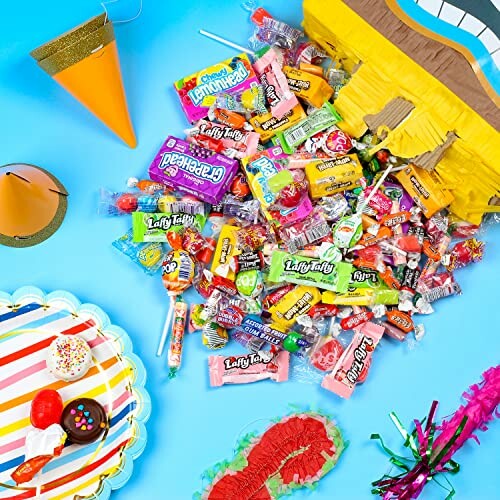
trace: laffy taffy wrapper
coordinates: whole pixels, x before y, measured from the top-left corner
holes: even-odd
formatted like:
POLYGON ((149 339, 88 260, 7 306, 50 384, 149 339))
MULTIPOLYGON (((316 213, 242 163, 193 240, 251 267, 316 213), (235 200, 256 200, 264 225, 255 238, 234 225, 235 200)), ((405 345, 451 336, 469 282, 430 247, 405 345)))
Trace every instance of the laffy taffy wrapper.
POLYGON ((322 387, 344 398, 350 398, 356 384, 359 380, 361 374, 365 368, 371 361, 372 354, 381 338, 384 332, 384 327, 370 322, 366 322, 355 330, 355 336, 340 358, 332 372, 323 379, 322 387))
POLYGON ((289 282, 297 284, 312 285, 319 288, 343 293, 347 291, 353 267, 351 264, 344 262, 329 262, 322 260, 278 251, 273 253, 268 280, 272 282, 289 282))
POLYGON ((186 131, 187 137, 187 141, 198 145, 224 154, 231 157, 240 159, 256 154, 260 138, 256 132, 236 129, 228 125, 213 122, 206 120, 200 120, 195 127, 186 131))
POLYGON ((184 111, 188 119, 192 123, 207 116, 209 108, 215 103, 215 96, 220 93, 234 93, 250 89, 253 86, 258 85, 258 80, 247 55, 243 53, 185 77, 175 82, 174 86, 179 96, 184 111))
POLYGON ((259 352, 242 355, 225 357, 223 356, 209 356, 209 366, 210 386, 216 387, 228 384, 249 383, 267 379, 277 382, 283 382, 288 380, 289 364, 289 353, 285 351, 281 351, 277 354, 269 351, 257 351, 259 352))
POLYGON ((193 228, 200 232, 203 228, 206 221, 206 216, 199 214, 177 213, 149 213, 135 212, 132 214, 133 234, 133 242, 166 242, 166 233, 170 231, 180 232, 186 228, 193 228))
POLYGON ((271 108, 271 114, 279 120, 295 107, 299 103, 295 94, 290 90, 287 79, 282 69, 282 66, 279 60, 280 57, 276 49, 271 48, 255 62, 253 66, 264 88, 264 92, 268 103, 271 108))
POLYGON ((238 169, 238 161, 204 148, 177 138, 169 136, 160 149, 149 168, 149 174, 152 179, 184 192, 189 193, 206 202, 214 204, 219 203, 228 189, 238 169))

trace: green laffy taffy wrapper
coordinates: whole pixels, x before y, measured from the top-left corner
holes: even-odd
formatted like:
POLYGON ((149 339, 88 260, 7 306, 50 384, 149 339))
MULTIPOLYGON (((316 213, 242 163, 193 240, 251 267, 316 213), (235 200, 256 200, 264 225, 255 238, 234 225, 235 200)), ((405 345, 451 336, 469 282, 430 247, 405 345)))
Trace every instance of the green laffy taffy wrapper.
POLYGON ((278 283, 284 281, 296 284, 311 285, 319 288, 336 292, 343 293, 347 291, 349 284, 353 265, 343 262, 330 262, 318 259, 295 255, 279 251, 273 254, 268 279, 269 281, 278 283))
POLYGON ((199 214, 175 213, 155 213, 133 212, 132 217, 133 242, 166 242, 166 232, 171 231, 179 232, 182 229, 189 227, 201 232, 206 222, 206 216, 199 214))

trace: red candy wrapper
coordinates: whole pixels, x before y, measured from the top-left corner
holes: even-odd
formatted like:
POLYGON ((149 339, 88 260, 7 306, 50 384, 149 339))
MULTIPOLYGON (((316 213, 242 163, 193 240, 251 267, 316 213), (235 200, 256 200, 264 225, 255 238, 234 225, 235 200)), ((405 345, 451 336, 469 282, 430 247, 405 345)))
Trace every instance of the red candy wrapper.
POLYGON ((325 377, 321 385, 324 388, 344 398, 350 398, 355 386, 358 382, 363 371, 369 364, 373 353, 384 332, 384 328, 382 326, 369 322, 357 328, 356 333, 350 344, 344 352, 332 372, 325 377))
POLYGON ((234 384, 255 382, 261 380, 268 379, 278 382, 283 382, 288 380, 289 363, 289 353, 286 351, 281 351, 277 354, 270 351, 258 351, 260 352, 234 356, 209 356, 209 366, 210 386, 217 387, 226 384, 234 384))
POLYGON ((456 269, 459 269, 473 263, 481 261, 484 253, 484 242, 480 241, 475 238, 470 238, 455 245, 449 254, 445 256, 445 266, 448 271, 452 271, 456 269))

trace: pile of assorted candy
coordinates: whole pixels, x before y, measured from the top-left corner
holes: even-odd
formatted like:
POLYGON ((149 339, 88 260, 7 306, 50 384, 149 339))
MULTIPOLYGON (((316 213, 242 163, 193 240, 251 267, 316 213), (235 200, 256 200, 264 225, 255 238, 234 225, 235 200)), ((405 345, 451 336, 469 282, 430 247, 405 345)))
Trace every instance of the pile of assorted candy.
POLYGON ((401 342, 413 335, 418 341, 424 334, 423 326, 415 322, 415 315, 432 313, 434 301, 461 292, 452 272, 482 258, 484 244, 473 237, 479 228, 448 213, 451 194, 434 183, 429 173, 385 150, 369 153, 380 138, 370 133, 355 139, 342 131, 342 118, 335 109, 335 98, 351 76, 312 41, 304 41, 302 32, 275 19, 261 8, 251 15, 256 29, 251 41, 253 57, 243 53, 176 81, 175 89, 191 126, 182 138, 168 136, 149 168, 150 179, 129 179, 129 192, 113 193, 103 190, 99 209, 102 214, 132 214, 132 229, 113 244, 151 275, 160 270, 172 303, 159 350, 161 355, 169 331, 171 335, 168 362, 173 374, 180 367, 185 324, 190 332, 199 331, 207 349, 220 349, 232 340, 248 348, 248 355, 209 356, 210 383, 215 386, 269 379, 279 382, 288 380, 290 357, 323 376, 322 386, 343 397, 350 397, 355 385, 366 378, 374 349, 384 334, 401 342), (205 301, 188 307, 181 294, 192 285, 205 301))

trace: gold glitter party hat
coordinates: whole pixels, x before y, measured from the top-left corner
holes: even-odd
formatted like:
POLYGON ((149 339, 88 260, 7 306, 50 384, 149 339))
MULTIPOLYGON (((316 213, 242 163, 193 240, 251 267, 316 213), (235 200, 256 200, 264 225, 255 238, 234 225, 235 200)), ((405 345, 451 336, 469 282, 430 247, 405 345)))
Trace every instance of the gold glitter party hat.
POLYGON ((112 22, 107 19, 106 13, 93 18, 53 40, 32 51, 31 56, 37 61, 39 66, 53 78, 126 143, 129 147, 134 148, 137 142, 129 114, 120 68, 118 52, 112 22))
POLYGON ((52 175, 40 167, 26 164, 11 164, 0 167, 0 244, 15 247, 28 247, 40 243, 52 235, 60 226, 66 213, 68 194, 62 184, 52 175))

